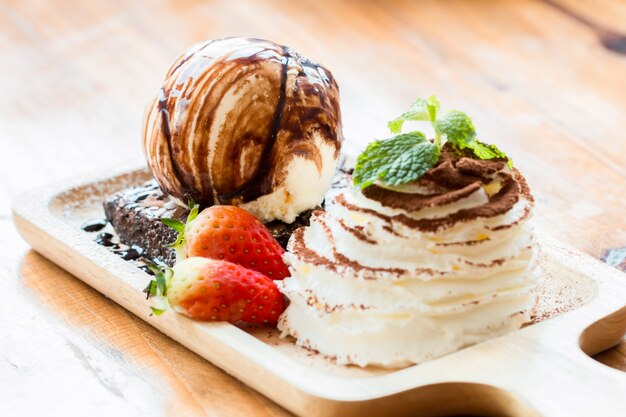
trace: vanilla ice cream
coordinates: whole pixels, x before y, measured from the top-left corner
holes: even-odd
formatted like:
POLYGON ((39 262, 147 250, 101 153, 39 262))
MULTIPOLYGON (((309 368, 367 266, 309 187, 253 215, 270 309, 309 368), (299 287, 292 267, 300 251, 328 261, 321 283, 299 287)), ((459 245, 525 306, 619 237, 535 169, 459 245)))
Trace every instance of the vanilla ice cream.
POLYGON ((228 38, 200 43, 179 57, 168 72, 159 94, 147 107, 143 133, 144 150, 150 167, 161 188, 167 193, 184 202, 190 197, 202 206, 216 204, 234 204, 249 210, 264 223, 276 219, 292 223, 298 214, 320 204, 331 182, 338 160, 342 137, 338 87, 329 70, 286 47, 258 39, 228 38))
POLYGON ((500 161, 481 161, 461 157, 444 149, 441 161, 415 184, 394 190, 372 185, 361 192, 349 187, 333 193, 326 198, 326 212, 315 212, 309 227, 299 229, 291 238, 285 259, 291 268, 291 277, 280 283, 281 290, 291 302, 278 323, 284 334, 293 335, 299 344, 333 358, 340 364, 372 365, 398 367, 421 362, 516 329, 528 320, 535 301, 533 290, 537 282, 533 267, 535 248, 532 227, 528 222, 533 206, 533 200, 522 174, 500 161))

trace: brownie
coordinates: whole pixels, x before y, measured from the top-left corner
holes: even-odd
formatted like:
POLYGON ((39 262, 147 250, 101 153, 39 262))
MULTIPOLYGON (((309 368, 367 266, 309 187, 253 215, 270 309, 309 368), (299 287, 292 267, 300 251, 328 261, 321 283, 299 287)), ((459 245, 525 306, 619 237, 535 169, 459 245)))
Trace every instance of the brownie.
POLYGON ((177 205, 163 194, 155 180, 151 180, 140 186, 137 186, 122 190, 108 197, 104 203, 104 209, 107 221, 111 223, 118 235, 121 243, 142 248, 144 257, 164 263, 171 266, 175 260, 175 251, 165 246, 176 239, 177 233, 159 220, 164 217, 185 220, 188 212, 186 209, 177 205))

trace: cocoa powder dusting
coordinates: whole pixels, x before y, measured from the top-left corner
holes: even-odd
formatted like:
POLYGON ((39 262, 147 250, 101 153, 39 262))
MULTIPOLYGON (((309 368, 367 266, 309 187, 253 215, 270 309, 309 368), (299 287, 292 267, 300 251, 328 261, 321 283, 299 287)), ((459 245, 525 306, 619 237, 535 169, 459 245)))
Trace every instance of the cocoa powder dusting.
MULTIPOLYGON (((322 256, 307 246, 303 236, 307 228, 303 227, 296 230, 289 241, 288 251, 296 255, 302 263, 323 267, 331 271, 341 274, 347 270, 351 270, 353 274, 364 273, 363 279, 377 279, 379 273, 384 273, 399 277, 406 273, 406 270, 398 268, 380 268, 368 267, 356 262, 333 250, 333 255, 336 259, 329 259, 322 256)), ((434 273, 434 271, 425 269, 415 271, 419 273, 434 273)), ((320 219, 315 220, 320 222, 320 219)))
MULTIPOLYGON (((500 160, 479 160, 470 158, 453 150, 450 146, 445 145, 442 150, 439 163, 417 181, 417 184, 432 191, 434 184, 444 189, 429 194, 407 193, 396 191, 373 185, 361 191, 364 196, 378 202, 384 206, 409 212, 413 212, 428 208, 447 205, 468 197, 482 187, 495 181, 499 184, 499 190, 488 197, 488 202, 482 205, 457 211, 444 217, 417 219, 404 215, 389 216, 348 203, 341 194, 336 198, 336 202, 350 210, 374 215, 388 222, 396 221, 408 227, 431 233, 479 218, 490 218, 507 213, 522 198, 534 202, 527 183, 519 171, 513 168, 509 171, 505 171, 506 161, 500 160)), ((531 212, 527 209, 521 220, 525 219, 531 212)), ((500 226, 504 228, 513 226, 511 225, 500 226)))

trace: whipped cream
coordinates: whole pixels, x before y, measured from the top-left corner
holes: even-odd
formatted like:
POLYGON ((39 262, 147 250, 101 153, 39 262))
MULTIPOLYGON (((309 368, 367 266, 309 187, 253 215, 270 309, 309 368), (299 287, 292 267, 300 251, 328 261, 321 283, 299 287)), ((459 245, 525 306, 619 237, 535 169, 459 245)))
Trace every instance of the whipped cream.
POLYGON ((516 329, 529 320, 535 297, 533 290, 538 282, 534 270, 535 246, 532 226, 528 221, 532 213, 533 201, 522 175, 501 162, 489 162, 489 169, 478 171, 463 164, 471 162, 448 155, 452 159, 434 168, 459 174, 454 181, 438 171, 425 176, 417 185, 397 191, 360 192, 350 187, 332 193, 326 200, 326 212, 315 212, 308 227, 299 229, 292 237, 284 259, 291 267, 291 277, 279 283, 279 288, 290 299, 290 305, 279 320, 279 330, 298 339, 296 343, 334 358, 340 364, 370 365, 399 367, 422 362, 516 329))

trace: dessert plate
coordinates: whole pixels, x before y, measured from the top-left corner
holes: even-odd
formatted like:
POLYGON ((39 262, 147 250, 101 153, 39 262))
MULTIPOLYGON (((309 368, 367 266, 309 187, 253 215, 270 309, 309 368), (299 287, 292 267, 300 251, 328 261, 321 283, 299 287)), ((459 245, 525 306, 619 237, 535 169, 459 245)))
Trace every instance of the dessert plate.
POLYGON ((93 241, 94 235, 81 230, 80 226, 85 220, 103 217, 102 203, 106 196, 126 187, 140 184, 150 177, 146 169, 134 169, 112 175, 108 173, 50 186, 24 194, 14 202, 13 213, 17 229, 35 250, 174 339, 296 414, 306 416, 416 415, 431 416, 466 414, 521 416, 626 416, 626 374, 600 364, 589 357, 620 342, 626 332, 626 277, 623 273, 540 234, 542 281, 534 324, 512 333, 421 364, 398 370, 338 366, 322 356, 295 346, 291 339, 281 339, 275 329, 244 330, 227 323, 205 323, 194 321, 170 311, 158 317, 151 315, 142 290, 150 279, 149 275, 93 241))

